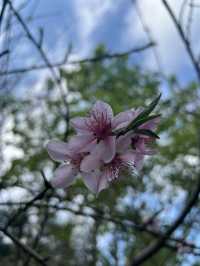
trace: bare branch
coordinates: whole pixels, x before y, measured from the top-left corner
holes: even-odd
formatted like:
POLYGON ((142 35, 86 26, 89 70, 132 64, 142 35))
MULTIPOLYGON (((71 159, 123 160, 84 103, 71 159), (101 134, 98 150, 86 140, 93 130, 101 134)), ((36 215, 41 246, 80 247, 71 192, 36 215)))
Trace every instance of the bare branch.
POLYGON ((14 242, 12 243, 14 243, 26 253, 27 253, 39 263, 44 266, 48 266, 47 265, 44 258, 43 258, 37 253, 35 251, 25 244, 24 244, 20 241, 7 230, 7 229, 0 227, 0 231, 9 238, 14 242))
POLYGON ((171 8, 166 0, 162 0, 163 3, 171 18, 174 23, 175 26, 184 44, 189 56, 191 60, 197 75, 198 80, 200 83, 200 68, 198 62, 195 57, 194 53, 191 47, 191 45, 184 33, 184 32, 175 15, 171 8))
POLYGON ((185 207, 178 217, 174 222, 161 237, 157 241, 153 242, 139 254, 134 258, 131 264, 131 266, 135 266, 140 265, 146 261, 154 255, 161 249, 162 249, 166 242, 176 229, 183 223, 185 218, 191 210, 196 203, 198 199, 200 191, 200 174, 198 177, 197 184, 193 192, 191 197, 186 204, 185 207))
MULTIPOLYGON (((102 220, 106 221, 111 222, 121 227, 122 227, 123 230, 132 229, 137 231, 144 232, 156 238, 162 238, 164 233, 158 230, 153 229, 151 225, 145 223, 143 224, 137 224, 123 216, 116 213, 112 214, 104 213, 97 209, 96 208, 94 209, 90 206, 89 208, 93 209, 95 213, 90 213, 86 212, 80 208, 79 210, 74 210, 73 208, 66 206, 60 206, 56 204, 51 204, 37 203, 37 202, 32 205, 32 207, 44 208, 48 208, 58 210, 68 211, 76 215, 93 218, 95 220, 102 220)), ((200 251, 200 247, 195 245, 194 243, 186 241, 185 239, 181 238, 170 237, 169 240, 168 238, 169 243, 165 243, 164 245, 169 248, 176 251, 180 248, 178 247, 183 247, 187 248, 187 252, 193 250, 192 254, 197 255, 195 256, 200 256, 200 252, 198 252, 194 250, 199 250, 200 251)), ((19 203, 11 202, 3 202, 5 203, 0 203, 1 206, 22 206, 27 204, 27 202, 17 202, 19 203)))
POLYGON ((200 4, 192 4, 194 3, 190 4, 189 5, 195 8, 200 8, 200 4))
MULTIPOLYGON (((42 236, 45 229, 46 223, 47 225, 47 221, 49 217, 48 209, 49 211, 48 205, 47 203, 47 206, 44 212, 44 216, 41 222, 40 229, 37 234, 34 240, 32 247, 35 251, 39 243, 41 236, 42 236)), ((30 254, 29 253, 29 255, 25 262, 23 266, 28 266, 30 264, 32 256, 31 258, 30 254)))
POLYGON ((193 18, 193 13, 194 9, 193 4, 193 0, 190 0, 189 11, 188 19, 187 23, 186 32, 187 39, 191 41, 191 30, 193 18))
POLYGON ((0 53, 0 58, 4 56, 9 53, 9 52, 8 48, 7 50, 4 50, 4 51, 0 53))
MULTIPOLYGON (((46 66, 49 70, 50 71, 55 83, 59 89, 61 93, 62 96, 64 96, 64 94, 63 89, 61 84, 59 74, 58 76, 55 70, 52 66, 46 54, 41 46, 41 43, 37 41, 33 35, 31 33, 28 27, 23 19, 15 8, 10 0, 7 0, 10 7, 10 8, 18 21, 20 23, 26 34, 28 39, 31 41, 36 48, 37 49, 46 65, 46 66)), ((68 108, 68 105, 65 106, 68 108)), ((64 99, 64 97, 61 98, 64 99)), ((65 101, 64 104, 66 104, 65 101)))
POLYGON ((37 201, 42 199, 45 195, 49 189, 52 189, 51 185, 48 183, 44 175, 43 175, 45 186, 45 188, 37 195, 31 200, 26 203, 24 207, 20 209, 10 218, 6 224, 5 229, 7 229, 20 215, 26 211, 37 201))
POLYGON ((154 223, 155 222, 155 218, 160 215, 160 214, 164 209, 165 208, 161 208, 161 209, 157 211, 148 219, 147 220, 146 222, 145 220, 144 226, 146 226, 146 227, 154 223))
POLYGON ((179 15, 179 24, 182 25, 183 23, 183 19, 186 6, 187 6, 188 0, 183 0, 180 10, 179 15))
MULTIPOLYGON (((63 66, 67 64, 69 65, 73 65, 85 63, 89 63, 101 61, 110 59, 119 58, 131 55, 131 54, 136 53, 142 52, 149 48, 156 45, 155 44, 154 42, 150 42, 142 46, 136 47, 135 47, 127 51, 120 53, 106 53, 102 55, 98 56, 85 58, 78 60, 68 60, 68 51, 65 57, 59 62, 52 64, 51 65, 52 68, 57 68, 63 66)), ((13 69, 6 71, 0 71, 0 76, 6 75, 19 74, 27 72, 35 71, 39 70, 46 69, 49 67, 45 64, 46 65, 35 65, 28 67, 13 69)))
MULTIPOLYGON (((141 24, 143 28, 143 30, 147 37, 150 43, 153 42, 153 43, 155 42, 150 29, 145 21, 144 17, 143 16, 142 11, 139 4, 139 1, 132 0, 133 5, 134 3, 135 9, 141 24)), ((155 46, 152 46, 152 50, 155 60, 155 61, 157 65, 158 71, 163 78, 165 79, 165 77, 163 69, 161 62, 160 57, 157 50, 155 46)))
POLYGON ((2 8, 0 14, 0 28, 1 30, 1 25, 3 20, 4 12, 5 14, 6 7, 8 3, 8 0, 3 0, 3 3, 2 8))

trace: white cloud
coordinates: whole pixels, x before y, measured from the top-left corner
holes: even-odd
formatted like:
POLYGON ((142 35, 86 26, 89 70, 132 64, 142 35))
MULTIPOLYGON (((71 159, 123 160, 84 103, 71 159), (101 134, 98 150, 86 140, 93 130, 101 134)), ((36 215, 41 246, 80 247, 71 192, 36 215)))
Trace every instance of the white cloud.
POLYGON ((82 0, 75 0, 74 2, 74 6, 77 17, 79 40, 80 38, 80 44, 82 45, 81 54, 87 54, 90 50, 92 46, 92 45, 89 41, 89 37, 91 33, 92 33, 102 20, 104 16, 110 9, 114 7, 113 2, 112 0, 103 1, 101 0, 86 0, 88 1, 82 0))
MULTIPOLYGON (((170 18, 168 13, 163 5, 161 0, 140 0, 138 2, 145 22, 148 26, 153 37, 157 44, 157 51, 160 57, 162 65, 164 69, 167 73, 183 73, 183 69, 186 67, 192 67, 190 60, 186 52, 183 44, 171 19, 170 18)), ((128 15, 127 20, 127 43, 129 43, 133 40, 132 42, 137 42, 145 39, 145 35, 143 29, 139 20, 136 16, 136 14, 133 8, 128 15)), ((147 53, 144 61, 144 65, 148 67, 156 69, 156 63, 153 55, 150 51, 149 53, 147 53)), ((179 15, 180 7, 183 1, 177 0, 172 0, 168 2, 177 16, 179 15)), ((197 29, 197 25, 195 23, 194 33, 197 29)), ((184 14, 187 15, 187 12, 184 14)))

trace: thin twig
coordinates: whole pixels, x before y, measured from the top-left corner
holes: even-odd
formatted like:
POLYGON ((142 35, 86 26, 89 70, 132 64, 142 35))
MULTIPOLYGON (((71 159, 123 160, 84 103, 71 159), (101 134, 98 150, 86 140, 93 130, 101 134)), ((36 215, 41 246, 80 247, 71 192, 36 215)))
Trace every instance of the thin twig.
POLYGON ((197 75, 198 80, 200 83, 200 68, 198 63, 196 59, 190 43, 187 39, 182 28, 177 19, 174 13, 166 0, 162 0, 163 3, 171 18, 174 23, 175 26, 184 44, 189 56, 191 60, 197 75))
MULTIPOLYGON (((41 237, 43 234, 45 227, 45 226, 47 223, 48 217, 49 219, 48 210, 48 204, 47 207, 45 211, 44 212, 44 217, 42 221, 40 226, 40 230, 39 230, 37 235, 36 236, 34 241, 33 244, 32 248, 35 250, 37 247, 41 237)), ((28 266, 30 264, 31 260, 32 257, 30 255, 30 253, 24 264, 22 265, 24 266, 28 266)))
POLYGON ((154 255, 163 247, 165 243, 174 231, 183 223, 185 218, 191 210, 196 203, 198 199, 200 191, 200 176, 199 174, 197 184, 193 192, 191 197, 186 204, 185 207, 178 217, 174 222, 163 235, 161 238, 156 241, 152 243, 139 254, 134 258, 131 264, 133 266, 135 266, 140 265, 146 261, 154 255))
POLYGON ((192 26, 193 16, 194 7, 192 6, 193 4, 193 0, 190 0, 189 10, 188 21, 187 20, 186 34, 188 41, 192 42, 191 41, 191 30, 192 26))
MULTIPOLYGON (((40 54, 43 60, 46 65, 46 69, 47 67, 51 73, 52 76, 56 85, 60 91, 60 93, 64 96, 64 91, 61 83, 59 75, 57 75, 57 73, 49 60, 40 43, 38 42, 37 41, 30 31, 28 27, 23 19, 16 9, 14 7, 11 1, 9 0, 8 1, 8 5, 9 3, 10 8, 18 21, 20 23, 26 34, 28 39, 29 39, 36 48, 40 54)), ((64 98, 64 97, 63 98, 62 96, 62 101, 64 98)), ((65 101, 64 104, 66 104, 65 101)), ((68 106, 67 104, 66 108, 68 106)))
POLYGON ((6 9, 7 3, 8 5, 8 0, 3 0, 3 3, 2 8, 0 14, 0 29, 1 31, 1 26, 3 19, 4 14, 6 9))
MULTIPOLYGON (((81 216, 93 218, 94 220, 98 220, 98 219, 106 221, 111 222, 121 227, 125 230, 129 229, 128 228, 140 231, 140 232, 144 232, 152 236, 157 238, 161 238, 162 237, 164 233, 160 231, 153 229, 152 226, 147 225, 146 223, 142 224, 137 224, 121 215, 114 213, 116 214, 110 214, 104 213, 96 209, 94 209, 94 213, 88 213, 81 209, 77 210, 75 210, 72 208, 65 206, 60 206, 52 204, 37 203, 33 203, 32 207, 42 208, 40 207, 46 208, 46 207, 57 210, 61 210, 68 211, 76 215, 81 215, 81 216)), ((165 243, 165 246, 169 248, 177 251, 179 245, 187 248, 190 250, 200 250, 200 247, 196 245, 181 238, 170 237, 167 241, 174 242, 178 245, 177 246, 173 244, 173 245, 169 243, 165 243)), ((19 203, 11 202, 3 202, 5 203, 0 203, 0 205, 5 206, 22 206, 28 204, 25 202, 17 202, 19 203)), ((200 256, 200 253, 194 253, 194 255, 200 256)), ((91 206, 89 207, 93 209, 91 206)))
MULTIPOLYGON (((147 37, 150 43, 153 42, 155 42, 151 31, 144 19, 142 11, 139 4, 139 1, 135 0, 132 0, 132 2, 135 8, 135 10, 142 26, 143 30, 147 37)), ((157 49, 156 46, 152 46, 152 50, 153 54, 158 70, 158 71, 163 78, 166 79, 161 62, 159 54, 157 49)))
POLYGON ((179 15, 179 23, 182 27, 183 25, 183 21, 185 9, 187 5, 188 0, 183 0, 180 10, 179 15))
POLYGON ((8 48, 7 50, 4 50, 4 51, 0 53, 0 58, 4 56, 9 53, 9 52, 8 48))
POLYGON ((200 4, 191 4, 189 5, 195 8, 200 8, 200 4))
POLYGON ((16 10, 10 0, 8 0, 8 5, 9 3, 10 8, 15 16, 16 18, 19 22, 23 28, 26 33, 28 38, 34 45, 37 49, 40 54, 46 65, 49 69, 50 70, 53 77, 57 85, 60 86, 59 78, 58 78, 57 74, 54 70, 46 54, 40 45, 36 40, 32 34, 31 33, 28 27, 23 19, 20 15, 16 10))
MULTIPOLYGON (((68 60, 67 62, 68 54, 59 62, 51 64, 51 67, 54 68, 58 68, 63 66, 67 64, 69 65, 73 65, 87 63, 91 63, 106 60, 112 59, 119 58, 131 55, 131 54, 136 53, 142 52, 151 47, 155 45, 155 43, 154 42, 150 42, 146 44, 138 47, 135 47, 129 50, 124 52, 112 53, 106 53, 102 55, 98 56, 85 58, 78 60, 68 60)), ((46 69, 49 67, 45 64, 43 65, 33 65, 29 67, 20 68, 14 69, 9 70, 5 72, 4 71, 0 71, 0 76, 7 75, 19 74, 39 70, 46 69)))
MULTIPOLYGON (((197 178, 197 183, 192 193, 188 193, 189 195, 186 203, 184 208, 180 214, 174 222, 159 239, 153 242, 140 253, 134 258, 131 264, 131 266, 137 266, 142 264, 157 253, 159 250, 163 248, 166 242, 178 227, 182 224, 183 224, 184 220, 196 203, 199 197, 200 191, 200 172, 197 178)), ((198 138, 198 150, 200 153, 200 141, 198 138)), ((199 138, 199 131, 198 129, 197 135, 199 138)))
POLYGON ((43 258, 36 252, 32 249, 26 244, 24 244, 20 241, 7 230, 7 229, 0 227, 0 231, 15 243, 15 245, 16 245, 20 248, 26 253, 27 253, 39 263, 44 266, 48 266, 47 265, 44 258, 43 258))
POLYGON ((47 182, 44 175, 43 176, 45 184, 45 188, 37 195, 32 199, 26 203, 24 207, 20 209, 10 218, 6 224, 5 229, 7 229, 21 214, 25 212, 37 201, 43 199, 43 198, 49 189, 52 189, 51 185, 47 182))

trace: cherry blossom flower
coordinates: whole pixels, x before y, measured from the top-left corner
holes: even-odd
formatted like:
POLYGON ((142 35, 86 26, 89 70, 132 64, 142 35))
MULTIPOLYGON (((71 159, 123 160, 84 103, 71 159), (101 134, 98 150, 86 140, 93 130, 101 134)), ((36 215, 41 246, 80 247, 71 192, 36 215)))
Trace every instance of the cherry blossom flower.
POLYGON ((72 148, 76 151, 86 152, 90 152, 94 150, 98 151, 98 155, 102 157, 102 159, 105 163, 109 162, 114 158, 116 151, 116 137, 112 132, 122 127, 126 126, 133 117, 133 113, 131 110, 120 113, 114 117, 112 109, 108 104, 101 101, 97 101, 90 112, 90 116, 86 117, 80 117, 72 119, 71 123, 78 135, 72 139, 72 148))
POLYGON ((144 155, 140 153, 138 153, 132 149, 128 149, 129 144, 126 140, 124 143, 124 137, 122 136, 116 140, 116 154, 112 160, 108 163, 104 163, 101 159, 97 152, 92 153, 84 158, 81 163, 80 168, 82 172, 89 173, 84 175, 84 179, 86 184, 89 189, 95 193, 99 193, 102 190, 108 187, 111 182, 118 178, 123 171, 128 168, 133 172, 140 169, 144 155), (90 173, 93 172, 93 175, 90 173), (98 169, 98 171, 95 170, 98 169))
POLYGON ((52 186, 56 188, 66 188, 72 184, 76 178, 79 173, 82 175, 83 179, 84 182, 89 189, 91 189, 91 183, 93 179, 94 181, 99 172, 98 168, 89 173, 89 168, 87 169, 86 167, 86 173, 82 171, 81 172, 80 165, 82 160, 85 154, 83 153, 79 153, 73 152, 75 151, 71 149, 70 141, 69 143, 61 142, 63 141, 52 140, 47 143, 47 149, 48 153, 53 160, 59 162, 64 162, 55 170, 54 177, 51 182, 52 186), (88 181, 91 180, 90 182, 88 181))
MULTIPOLYGON (((141 134, 133 133, 130 132, 129 136, 127 137, 131 139, 131 147, 139 153, 143 154, 144 155, 152 155, 156 152, 155 151, 152 147, 152 145, 155 141, 155 138, 150 136, 141 134)), ((157 117, 145 123, 139 127, 139 129, 150 130, 155 130, 160 120, 159 117, 157 117)), ((129 142, 130 142, 130 140, 126 140, 129 142)))
POLYGON ((47 150, 51 158, 56 161, 60 162, 64 162, 64 164, 63 164, 57 168, 54 174, 54 177, 51 182, 53 187, 61 188, 65 188, 72 184, 78 174, 80 170, 80 164, 83 157, 83 154, 79 153, 76 153, 70 149, 69 144, 66 143, 61 141, 53 140, 48 142, 47 146, 47 150))
MULTIPOLYGON (((133 172, 140 169, 145 155, 151 155, 155 152, 150 146, 151 143, 155 141, 155 139, 148 136, 135 133, 133 131, 129 131, 127 134, 120 136, 116 139, 116 154, 110 162, 106 163, 102 161, 102 157, 100 145, 95 147, 90 153, 83 158, 80 165, 80 169, 84 172, 88 172, 88 175, 85 175, 85 181, 87 185, 93 192, 98 193, 102 190, 108 187, 110 182, 118 178, 120 174, 125 168, 129 168, 133 172), (93 175, 91 180, 91 171, 95 171, 95 175, 93 175), (96 171, 97 168, 100 171, 96 171)), ((138 128, 142 129, 149 130, 154 130, 159 122, 159 118, 155 118, 145 123, 138 128)), ((137 112, 131 111, 127 111, 129 116, 127 117, 125 114, 126 122, 125 119, 121 120, 127 126, 138 114, 138 110, 137 112)), ((120 116, 124 116, 124 114, 120 114, 120 116)), ((121 124, 122 128, 125 126, 121 124)))
POLYGON ((55 176, 52 181, 52 186, 60 188, 65 188, 72 184, 78 174, 82 176, 85 184, 93 193, 98 193, 102 190, 108 187, 111 182, 121 177, 125 169, 129 169, 133 172, 141 168, 144 156, 153 154, 154 150, 150 146, 155 140, 157 136, 153 131, 156 127, 159 121, 158 116, 148 116, 155 107, 160 97, 159 95, 145 110, 137 109, 132 109, 118 114, 114 117, 112 109, 108 104, 98 100, 93 107, 88 117, 78 117, 71 120, 71 123, 77 134, 67 143, 54 140, 50 141, 47 145, 47 151, 52 159, 63 163, 55 170, 55 176))

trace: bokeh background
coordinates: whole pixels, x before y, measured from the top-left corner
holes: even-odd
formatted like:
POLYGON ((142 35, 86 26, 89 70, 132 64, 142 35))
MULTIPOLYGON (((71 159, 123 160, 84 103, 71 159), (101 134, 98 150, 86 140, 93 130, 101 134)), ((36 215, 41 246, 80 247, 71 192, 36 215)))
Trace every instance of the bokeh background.
MULTIPOLYGON (((200 1, 196 0, 134 0, 62 0, 56 1, 42 0, 0 1, 0 171, 0 264, 7 266, 34 266, 38 265, 55 266, 127 266, 132 264, 133 259, 154 241, 159 240, 174 221, 186 204, 188 196, 192 196, 200 175, 199 161, 200 117, 200 95, 199 91, 200 73, 200 46, 199 35, 200 1), (85 115, 96 100, 100 99, 110 104, 115 113, 131 108, 143 107, 157 96, 160 91, 163 95, 156 111, 163 115, 157 132, 160 137, 156 147, 157 153, 153 156, 145 158, 144 168, 137 174, 128 174, 102 192, 97 197, 87 189, 80 178, 67 190, 45 190, 45 180, 51 181, 57 165, 49 158, 45 148, 47 141, 53 138, 67 141, 73 133, 69 123, 70 118, 79 115, 85 115)), ((186 218, 153 256, 147 259, 142 265, 151 266, 200 266, 200 208, 198 200, 196 205, 192 206, 186 218)))

